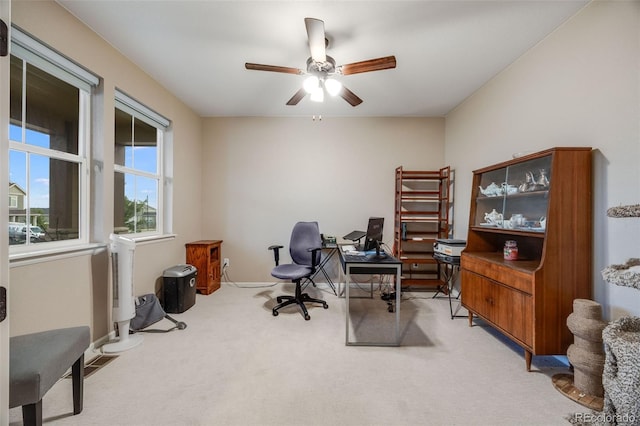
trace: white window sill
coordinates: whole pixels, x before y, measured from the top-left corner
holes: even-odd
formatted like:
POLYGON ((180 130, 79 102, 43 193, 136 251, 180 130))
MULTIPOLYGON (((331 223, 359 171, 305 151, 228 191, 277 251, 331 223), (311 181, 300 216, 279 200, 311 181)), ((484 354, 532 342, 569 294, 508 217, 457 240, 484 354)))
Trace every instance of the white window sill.
POLYGON ((131 234, 122 234, 125 236, 134 240, 137 244, 144 245, 152 243, 156 243, 161 242, 168 240, 172 240, 176 238, 176 234, 150 235, 152 236, 140 236, 136 237, 135 235, 131 234))

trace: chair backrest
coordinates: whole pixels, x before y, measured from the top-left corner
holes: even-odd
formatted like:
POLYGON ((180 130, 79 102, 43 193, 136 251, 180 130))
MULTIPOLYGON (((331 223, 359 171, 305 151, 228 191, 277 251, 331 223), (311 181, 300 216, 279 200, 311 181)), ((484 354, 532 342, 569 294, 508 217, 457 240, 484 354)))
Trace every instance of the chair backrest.
MULTIPOLYGON (((316 222, 297 222, 292 230, 289 248, 290 254, 293 262, 297 264, 311 266, 312 264, 312 253, 307 249, 321 246, 321 238, 318 223, 316 222)), ((316 253, 316 265, 320 264, 320 258, 321 254, 319 250, 316 253)))

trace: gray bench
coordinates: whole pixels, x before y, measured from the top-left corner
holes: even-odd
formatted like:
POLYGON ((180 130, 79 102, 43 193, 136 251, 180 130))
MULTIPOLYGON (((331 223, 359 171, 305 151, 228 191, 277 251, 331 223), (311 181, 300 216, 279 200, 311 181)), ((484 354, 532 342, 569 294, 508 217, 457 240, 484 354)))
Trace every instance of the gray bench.
POLYGON ((47 331, 12 337, 10 339, 10 379, 9 398, 10 408, 22 406, 23 419, 24 425, 42 425, 42 399, 45 394, 65 373, 71 366, 72 378, 74 415, 80 413, 83 407, 84 353, 90 343, 90 333, 88 325, 47 331))

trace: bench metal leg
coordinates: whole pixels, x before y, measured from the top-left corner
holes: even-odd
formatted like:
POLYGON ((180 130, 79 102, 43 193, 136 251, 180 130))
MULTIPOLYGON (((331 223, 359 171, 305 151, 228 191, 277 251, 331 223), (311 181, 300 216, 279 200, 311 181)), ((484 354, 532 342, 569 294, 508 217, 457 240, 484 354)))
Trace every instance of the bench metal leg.
POLYGON ((40 400, 37 402, 32 404, 22 405, 23 421, 25 426, 42 426, 42 400, 40 400))
POLYGON ((74 408, 73 411, 74 415, 79 414, 83 409, 83 393, 84 371, 84 353, 75 362, 72 367, 73 404, 74 408))

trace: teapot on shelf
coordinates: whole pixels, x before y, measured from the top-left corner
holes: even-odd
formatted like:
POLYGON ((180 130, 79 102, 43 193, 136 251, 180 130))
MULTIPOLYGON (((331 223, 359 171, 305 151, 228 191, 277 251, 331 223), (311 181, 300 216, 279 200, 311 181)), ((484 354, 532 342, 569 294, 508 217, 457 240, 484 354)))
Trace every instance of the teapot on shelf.
POLYGON ((514 194, 518 192, 518 187, 514 185, 511 185, 506 182, 505 182, 503 183, 502 184, 502 192, 508 195, 510 195, 514 194))
POLYGON ((492 212, 486 213, 484 215, 484 219, 486 223, 498 225, 502 222, 503 218, 503 214, 498 212, 494 209, 493 208, 492 212))
POLYGON ((503 188, 495 183, 495 182, 490 183, 486 188, 482 188, 482 186, 479 186, 479 189, 482 194, 486 196, 492 197, 499 196, 503 194, 503 188))

